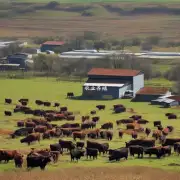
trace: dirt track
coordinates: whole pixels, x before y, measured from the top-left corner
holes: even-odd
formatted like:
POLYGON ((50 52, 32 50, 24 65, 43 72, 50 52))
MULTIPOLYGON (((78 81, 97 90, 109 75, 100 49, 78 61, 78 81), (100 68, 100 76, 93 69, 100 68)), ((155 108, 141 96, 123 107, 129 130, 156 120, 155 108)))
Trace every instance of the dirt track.
POLYGON ((20 172, 6 173, 0 174, 0 179, 5 180, 62 180, 72 180, 70 179, 77 180, 179 180, 180 178, 180 173, 176 172, 168 172, 164 170, 155 169, 151 168, 139 167, 125 167, 123 168, 81 168, 61 169, 57 170, 59 171, 53 172, 47 172, 49 171, 41 172, 37 171, 25 172, 20 172))

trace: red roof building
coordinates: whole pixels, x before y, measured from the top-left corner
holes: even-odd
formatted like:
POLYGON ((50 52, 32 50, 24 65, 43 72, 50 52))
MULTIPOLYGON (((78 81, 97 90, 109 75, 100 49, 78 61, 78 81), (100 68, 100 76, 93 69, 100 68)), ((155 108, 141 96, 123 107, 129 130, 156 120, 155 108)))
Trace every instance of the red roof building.
POLYGON ((168 88, 162 87, 143 87, 145 88, 141 88, 136 94, 149 95, 163 95, 167 93, 168 92, 168 88))
POLYGON ((139 75, 141 72, 137 70, 123 69, 113 69, 97 68, 92 68, 88 73, 88 75, 93 75, 108 76, 122 76, 131 77, 139 75))
POLYGON ((58 51, 61 47, 62 46, 66 43, 62 41, 47 41, 43 43, 40 48, 41 50, 41 52, 53 51, 58 49, 58 51))

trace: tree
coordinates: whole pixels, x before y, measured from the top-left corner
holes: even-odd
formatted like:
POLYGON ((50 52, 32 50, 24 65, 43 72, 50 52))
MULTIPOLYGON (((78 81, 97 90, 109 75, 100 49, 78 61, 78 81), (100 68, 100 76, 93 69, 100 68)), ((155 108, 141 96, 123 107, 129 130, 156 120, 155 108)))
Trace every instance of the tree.
POLYGON ((174 86, 173 88, 175 93, 178 93, 176 94, 180 95, 180 81, 177 81, 174 86))

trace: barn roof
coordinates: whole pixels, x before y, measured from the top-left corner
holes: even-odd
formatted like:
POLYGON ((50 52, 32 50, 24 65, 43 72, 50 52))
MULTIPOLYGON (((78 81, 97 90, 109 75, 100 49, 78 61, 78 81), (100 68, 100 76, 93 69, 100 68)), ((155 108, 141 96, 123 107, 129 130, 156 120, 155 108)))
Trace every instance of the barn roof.
POLYGON ((42 44, 44 45, 62 45, 66 43, 63 41, 47 41, 42 44))
POLYGON ((137 70, 123 69, 113 69, 97 68, 92 68, 88 73, 88 75, 95 75, 110 76, 130 76, 130 77, 138 75, 138 74, 141 72, 137 70))
POLYGON ((166 94, 168 92, 168 88, 160 87, 143 87, 145 88, 141 88, 136 94, 149 95, 159 95, 166 94))

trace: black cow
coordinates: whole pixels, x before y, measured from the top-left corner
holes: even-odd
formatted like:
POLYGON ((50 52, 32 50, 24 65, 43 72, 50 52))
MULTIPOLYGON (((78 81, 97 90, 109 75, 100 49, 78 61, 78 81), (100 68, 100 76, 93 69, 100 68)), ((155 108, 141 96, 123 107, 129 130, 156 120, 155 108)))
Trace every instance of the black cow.
POLYGON ((165 143, 164 141, 163 146, 173 146, 175 143, 180 142, 180 138, 166 138, 165 143))
POLYGON ((50 161, 51 163, 51 156, 46 156, 48 157, 40 155, 39 154, 35 155, 31 154, 33 155, 28 155, 26 159, 27 161, 27 168, 29 168, 40 167, 42 171, 43 170, 44 170, 46 166, 50 161))
POLYGON ((108 143, 101 144, 96 142, 87 141, 87 148, 91 148, 98 149, 98 150, 101 155, 101 151, 104 155, 105 153, 106 152, 107 152, 109 147, 108 143))
POLYGON ((17 130, 12 134, 11 133, 12 138, 15 138, 17 136, 25 136, 29 134, 33 133, 33 127, 28 127, 24 128, 21 128, 17 130))
POLYGON ((58 144, 50 144, 50 150, 53 151, 60 151, 58 152, 62 153, 61 149, 61 145, 57 143, 58 144))
POLYGON ((114 109, 114 112, 117 113, 121 113, 126 111, 126 108, 124 107, 116 107, 118 108, 114 109))
POLYGON ((122 148, 118 150, 115 150, 111 153, 113 154, 109 156, 109 161, 115 160, 118 161, 122 158, 125 158, 127 161, 128 157, 128 148, 122 148))
POLYGON ((177 115, 173 114, 170 114, 168 117, 168 119, 177 119, 177 115))
POLYGON ((105 107, 107 106, 103 105, 98 105, 95 107, 99 110, 105 110, 105 107))
POLYGON ((77 148, 81 148, 81 150, 84 146, 84 142, 77 142, 76 145, 77 148))
POLYGON ((167 126, 167 127, 169 130, 169 132, 171 132, 175 129, 174 128, 173 126, 167 126))
POLYGON ((131 145, 133 146, 129 146, 130 155, 133 156, 135 155, 133 154, 138 154, 138 158, 140 158, 140 155, 142 159, 143 158, 144 148, 142 146, 136 145, 131 145))
POLYGON ((113 129, 113 123, 111 122, 107 122, 109 123, 106 123, 102 125, 101 124, 101 129, 113 129))
POLYGON ((161 127, 161 121, 154 121, 153 124, 154 122, 154 127, 158 126, 159 124, 161 127))
POLYGON ((59 107, 60 105, 60 103, 56 103, 58 102, 54 103, 54 107, 59 107))
POLYGON ((5 99, 5 104, 11 104, 12 103, 12 99, 5 99))
POLYGON ((126 141, 126 147, 128 147, 132 145, 139 145, 145 147, 154 147, 155 145, 155 140, 149 140, 137 139, 135 140, 131 140, 127 143, 126 141))
POLYGON ((72 92, 68 92, 67 94, 67 98, 73 98, 74 97, 74 93, 72 92))
POLYGON ((120 119, 122 120, 117 120, 116 123, 118 125, 122 123, 122 124, 126 124, 133 123, 135 121, 132 119, 120 119))
POLYGON ((109 131, 102 131, 101 130, 100 135, 102 139, 112 140, 113 136, 113 132, 109 131))
POLYGON ((4 111, 5 116, 12 116, 12 112, 10 111, 4 111))
POLYGON ((93 110, 89 113, 92 115, 96 114, 96 112, 97 111, 93 110))
POLYGON ((50 107, 51 105, 51 103, 49 102, 44 102, 44 104, 43 102, 44 106, 50 107))
POLYGON ((97 117, 92 117, 92 121, 96 123, 97 122, 100 120, 100 117, 99 117, 95 116, 97 117))
POLYGON ((64 112, 68 110, 68 108, 66 107, 61 107, 60 110, 62 112, 64 112))
POLYGON ((83 156, 84 156, 85 151, 84 150, 76 149, 78 148, 74 149, 70 151, 71 161, 74 161, 75 158, 77 161, 77 163, 79 159, 83 156))
POLYGON ((14 157, 14 161, 16 169, 17 168, 22 168, 23 162, 23 155, 19 154, 16 154, 14 157))
POLYGON ((174 144, 174 152, 178 152, 176 153, 180 154, 180 142, 178 142, 174 144))
POLYGON ((92 148, 86 148, 86 152, 87 160, 89 156, 91 160, 91 157, 93 157, 93 159, 97 159, 98 153, 98 149, 92 148))
POLYGON ((136 122, 139 124, 145 124, 149 123, 149 121, 144 119, 140 119, 136 122))
POLYGON ((59 143, 61 147, 63 152, 63 149, 66 149, 70 151, 75 148, 75 146, 72 141, 61 140, 60 138, 59 143))
POLYGON ((36 100, 35 103, 38 105, 43 105, 44 103, 44 102, 40 100, 36 100))
POLYGON ((145 154, 149 154, 150 158, 152 154, 153 156, 153 154, 157 156, 158 159, 162 157, 163 155, 164 157, 164 152, 162 148, 163 147, 150 147, 152 148, 148 148, 144 150, 145 154))

